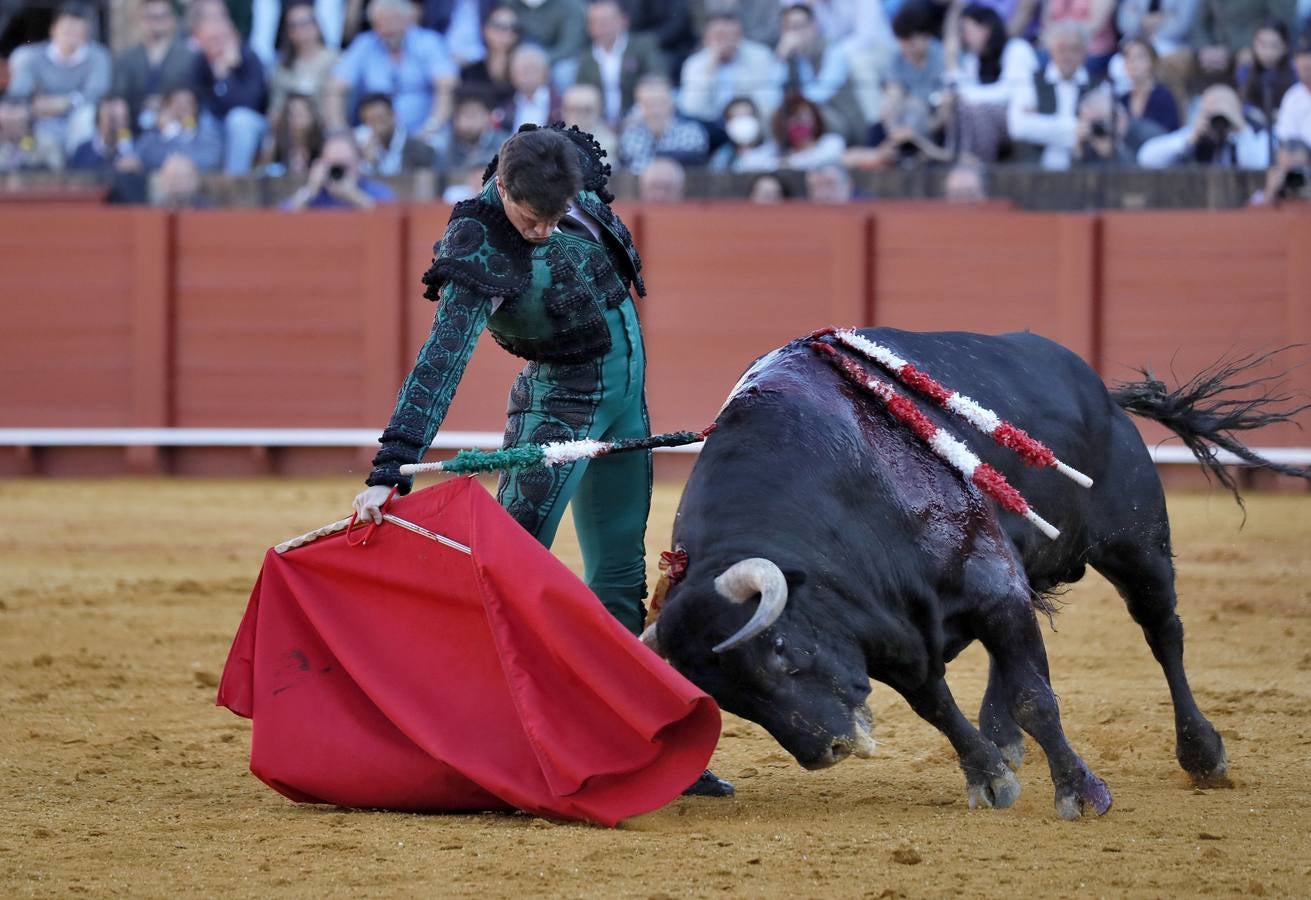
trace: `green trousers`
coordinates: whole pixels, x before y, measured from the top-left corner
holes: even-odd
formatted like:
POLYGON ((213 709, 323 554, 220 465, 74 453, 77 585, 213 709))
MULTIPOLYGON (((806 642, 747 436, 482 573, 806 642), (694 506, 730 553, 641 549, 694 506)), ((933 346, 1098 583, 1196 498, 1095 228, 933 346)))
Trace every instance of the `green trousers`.
MULTIPOLYGON (((503 473, 496 496, 514 519, 549 549, 566 506, 572 501, 573 517, 583 557, 585 582, 615 618, 636 635, 642 630, 645 617, 645 530, 651 502, 652 466, 650 451, 635 451, 564 465, 503 473)), ((644 391, 645 355, 637 312, 631 299, 605 313, 613 345, 603 358, 578 364, 529 363, 517 377, 510 394, 504 446, 583 439, 608 440, 646 437, 650 432, 644 391)))

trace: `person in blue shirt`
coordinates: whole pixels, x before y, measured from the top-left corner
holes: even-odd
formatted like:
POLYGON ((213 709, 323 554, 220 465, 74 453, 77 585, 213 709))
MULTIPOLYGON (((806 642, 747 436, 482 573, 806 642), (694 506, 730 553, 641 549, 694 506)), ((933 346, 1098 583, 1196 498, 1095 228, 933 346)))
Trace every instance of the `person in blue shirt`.
POLYGON ((283 204, 283 209, 292 212, 308 209, 369 209, 380 203, 394 202, 395 196, 387 184, 359 175, 360 155, 352 135, 348 131, 331 135, 326 139, 320 157, 311 165, 306 183, 283 204))
POLYGON ((454 89, 458 81, 458 70, 441 35, 412 24, 412 12, 408 0, 374 0, 368 11, 372 30, 356 37, 338 61, 328 82, 326 119, 334 128, 348 125, 349 102, 372 93, 390 96, 399 124, 412 136, 423 138, 436 133, 450 117, 454 89))

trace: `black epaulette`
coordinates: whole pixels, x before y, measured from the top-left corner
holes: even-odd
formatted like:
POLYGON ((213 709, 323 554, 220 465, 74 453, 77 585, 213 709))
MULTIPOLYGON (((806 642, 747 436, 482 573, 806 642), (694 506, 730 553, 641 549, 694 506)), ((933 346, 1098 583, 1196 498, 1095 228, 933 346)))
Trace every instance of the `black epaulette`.
POLYGON ((422 277, 426 299, 437 301, 446 282, 453 282, 488 295, 514 299, 527 290, 531 282, 531 255, 533 247, 509 221, 502 208, 478 197, 456 203, 443 237, 434 247, 433 263, 422 277))

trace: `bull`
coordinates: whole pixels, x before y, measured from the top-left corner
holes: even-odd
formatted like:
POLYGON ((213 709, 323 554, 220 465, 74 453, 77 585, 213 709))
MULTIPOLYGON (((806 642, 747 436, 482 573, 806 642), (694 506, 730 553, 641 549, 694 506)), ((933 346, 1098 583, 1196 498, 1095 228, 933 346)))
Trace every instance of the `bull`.
MULTIPOLYGON (((947 738, 960 758, 969 807, 1010 807, 1017 797, 1026 732, 1049 759, 1057 812, 1065 820, 1110 809, 1111 793, 1068 742, 1063 732, 1039 624, 1054 588, 1080 580, 1089 565, 1115 585, 1163 670, 1174 707, 1178 762, 1199 784, 1225 779, 1228 765, 1222 737, 1197 707, 1186 674, 1165 499, 1152 459, 1126 410, 1169 426, 1232 488, 1210 446, 1250 453, 1230 433, 1287 418, 1301 410, 1277 412, 1261 401, 1237 403, 1221 398, 1229 388, 1261 386, 1264 379, 1235 385, 1231 379, 1262 359, 1209 371, 1173 393, 1149 377, 1111 392, 1077 355, 1035 334, 916 333, 881 328, 861 332, 1044 441, 1060 459, 1095 479, 1090 491, 1048 470, 1029 469, 1004 448, 973 439, 974 453, 1001 472, 1061 533, 1052 541, 1019 517, 1001 513, 876 403, 860 392, 802 338, 761 357, 748 369, 721 411, 686 485, 672 532, 673 546, 686 554, 686 568, 643 638, 726 710, 762 725, 802 765, 813 770, 873 752, 870 679, 886 684, 947 738), (989 653, 989 677, 976 728, 960 710, 944 678, 947 664, 976 639, 989 653)), ((961 433, 960 422, 922 403, 937 425, 961 433)), ((1308 471, 1268 465, 1306 478, 1308 471)))

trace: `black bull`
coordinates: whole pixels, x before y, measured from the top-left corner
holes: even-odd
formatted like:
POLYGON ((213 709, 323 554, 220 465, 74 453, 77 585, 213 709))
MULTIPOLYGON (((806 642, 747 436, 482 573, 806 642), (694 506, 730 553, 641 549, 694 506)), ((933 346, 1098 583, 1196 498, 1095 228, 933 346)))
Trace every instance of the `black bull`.
POLYGON ((1165 423, 1205 457, 1204 440, 1245 453, 1226 433, 1290 416, 1217 399, 1244 365, 1208 372, 1173 394, 1150 378, 1112 393, 1078 356, 1034 334, 916 333, 877 328, 863 333, 1042 440, 1063 461, 1095 479, 1087 490, 1049 469, 1035 469, 917 396, 919 407, 1001 472, 1062 535, 1053 542, 1020 517, 997 510, 873 400, 853 387, 803 338, 757 360, 721 413, 685 488, 673 529, 672 546, 687 551, 687 571, 668 591, 658 622, 645 636, 680 671, 732 712, 761 724, 806 767, 817 768, 872 751, 869 678, 887 684, 948 738, 961 760, 970 805, 1009 807, 1018 796, 1024 731, 1044 749, 1050 763, 1058 813, 1065 819, 1110 808, 1110 792, 1069 745, 1063 733, 1038 622, 1046 591, 1081 578, 1089 564, 1117 587, 1165 674, 1175 708, 1178 762, 1200 782, 1226 776, 1223 740, 1195 704, 1185 672, 1166 509, 1161 484, 1141 437, 1121 407, 1165 423), (944 680, 945 665, 977 639, 990 653, 989 677, 977 728, 961 713, 944 680))

